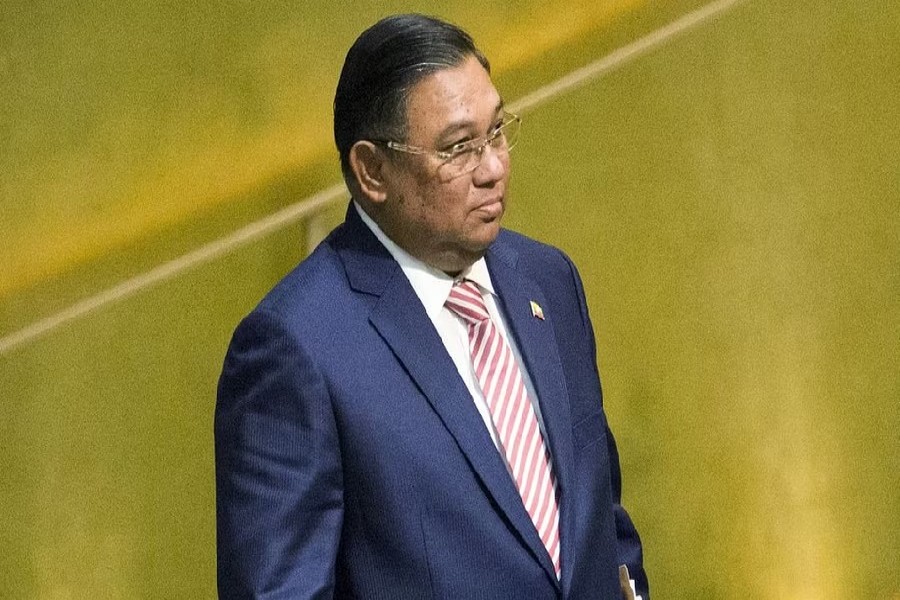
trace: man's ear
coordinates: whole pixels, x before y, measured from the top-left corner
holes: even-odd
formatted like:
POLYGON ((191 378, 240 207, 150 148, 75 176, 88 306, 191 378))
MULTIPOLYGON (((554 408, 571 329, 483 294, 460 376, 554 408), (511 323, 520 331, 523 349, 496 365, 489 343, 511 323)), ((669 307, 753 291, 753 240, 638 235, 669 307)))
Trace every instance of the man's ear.
POLYGON ((364 196, 373 203, 379 204, 385 201, 387 197, 387 188, 385 178, 385 163, 387 159, 381 149, 373 143, 369 141, 362 140, 355 143, 351 148, 349 154, 349 163, 361 191, 364 196))

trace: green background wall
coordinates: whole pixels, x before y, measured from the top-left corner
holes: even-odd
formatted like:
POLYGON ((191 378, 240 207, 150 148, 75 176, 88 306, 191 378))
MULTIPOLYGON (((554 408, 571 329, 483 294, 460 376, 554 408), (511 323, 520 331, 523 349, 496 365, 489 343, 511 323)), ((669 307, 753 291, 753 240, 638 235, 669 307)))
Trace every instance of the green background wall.
MULTIPOLYGON (((440 14, 469 28, 494 63, 497 86, 511 102, 704 6, 718 13, 578 88, 530 108, 516 153, 508 225, 564 248, 581 268, 597 333, 607 410, 621 448, 626 502, 643 535, 655 598, 900 598, 900 183, 900 4, 884 1, 747 0, 739 2, 522 0, 475 8, 464 2, 296 3, 197 2, 189 5, 83 2, 76 8, 13 0, 0 9, 0 347, 0 598, 202 598, 215 596, 212 424, 215 383, 232 328, 270 286, 301 258, 308 232, 294 224, 13 347, 3 343, 29 325, 339 182, 330 135, 330 103, 343 55, 358 32, 385 13, 414 10, 440 14)), ((340 199, 326 213, 333 223, 344 210, 340 199)))

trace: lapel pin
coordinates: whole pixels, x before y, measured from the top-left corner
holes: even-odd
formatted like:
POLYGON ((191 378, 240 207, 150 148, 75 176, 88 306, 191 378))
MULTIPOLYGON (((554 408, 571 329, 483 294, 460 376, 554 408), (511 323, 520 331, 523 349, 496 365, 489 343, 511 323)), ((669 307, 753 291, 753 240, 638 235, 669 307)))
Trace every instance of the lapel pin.
POLYGON ((534 301, 530 301, 530 305, 533 316, 541 320, 544 320, 544 316, 543 311, 540 305, 534 301))

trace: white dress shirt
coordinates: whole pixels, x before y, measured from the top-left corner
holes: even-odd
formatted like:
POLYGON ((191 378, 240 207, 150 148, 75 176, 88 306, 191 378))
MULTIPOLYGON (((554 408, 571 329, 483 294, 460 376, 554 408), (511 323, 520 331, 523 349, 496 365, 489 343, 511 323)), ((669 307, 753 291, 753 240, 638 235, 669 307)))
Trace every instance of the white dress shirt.
POLYGON ((483 295, 486 307, 496 327, 509 345, 519 367, 542 434, 546 441, 546 434, 537 396, 514 339, 509 335, 504 316, 500 310, 487 266, 483 257, 456 278, 429 266, 411 255, 388 238, 355 201, 354 206, 363 221, 398 263, 424 307, 429 318, 435 327, 446 349, 470 393, 475 404, 495 445, 499 448, 498 435, 483 393, 478 383, 470 355, 467 324, 444 305, 456 279, 468 279, 476 283, 483 295))
MULTIPOLYGON (((398 263, 406 276, 439 334, 446 349, 470 393, 474 402, 495 445, 499 449, 498 435, 485 399, 476 377, 470 353, 467 324, 444 305, 456 279, 468 279, 476 283, 482 293, 486 307, 495 326, 509 345, 519 367, 543 437, 547 439, 539 403, 532 382, 523 362, 515 341, 508 333, 504 316, 499 309, 496 295, 485 260, 481 258, 456 278, 431 267, 412 256, 387 237, 354 200, 354 206, 363 221, 398 263)), ((636 594, 634 581, 628 577, 632 594, 636 594)), ((511 469, 504 455, 504 462, 512 477, 511 469)), ((641 596, 634 595, 635 600, 641 600, 641 596)))

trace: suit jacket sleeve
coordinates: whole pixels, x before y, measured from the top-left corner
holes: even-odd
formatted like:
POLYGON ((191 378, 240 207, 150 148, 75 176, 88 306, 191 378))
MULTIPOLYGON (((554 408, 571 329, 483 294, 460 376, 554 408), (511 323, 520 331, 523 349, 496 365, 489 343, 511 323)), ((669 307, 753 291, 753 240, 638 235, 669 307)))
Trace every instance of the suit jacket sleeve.
POLYGON ((257 310, 244 320, 234 334, 219 383, 215 425, 218 580, 220 598, 329 598, 333 595, 335 563, 343 516, 341 462, 335 419, 326 385, 306 354, 276 315, 257 310))
MULTIPOLYGON (((630 576, 634 580, 637 593, 645 600, 650 599, 647 575, 643 567, 642 544, 637 531, 630 517, 621 503, 622 485, 618 450, 612 433, 607 426, 606 433, 609 460, 617 543, 618 564, 627 566, 630 576)), ((587 329, 591 347, 592 356, 596 356, 596 343, 593 328, 588 311, 582 282, 576 268, 570 259, 564 255, 570 269, 576 288, 583 320, 587 329)))

